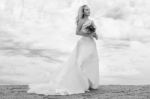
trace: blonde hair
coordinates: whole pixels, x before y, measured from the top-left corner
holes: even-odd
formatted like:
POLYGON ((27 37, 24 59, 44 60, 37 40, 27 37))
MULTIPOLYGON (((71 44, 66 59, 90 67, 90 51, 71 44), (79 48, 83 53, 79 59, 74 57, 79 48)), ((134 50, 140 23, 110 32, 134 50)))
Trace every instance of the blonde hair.
POLYGON ((84 7, 88 6, 87 5, 83 5, 79 8, 78 13, 78 14, 76 18, 76 23, 78 26, 79 21, 83 18, 84 18, 84 7))

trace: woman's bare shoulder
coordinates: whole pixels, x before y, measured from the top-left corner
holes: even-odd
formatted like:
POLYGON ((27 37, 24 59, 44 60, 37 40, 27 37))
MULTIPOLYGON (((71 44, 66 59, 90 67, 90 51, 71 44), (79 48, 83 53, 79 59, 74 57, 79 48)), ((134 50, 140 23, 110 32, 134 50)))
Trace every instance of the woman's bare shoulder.
POLYGON ((81 25, 85 24, 84 23, 84 20, 80 20, 79 23, 81 25))
POLYGON ((83 26, 84 22, 83 20, 80 20, 78 24, 78 27, 82 28, 81 27, 83 26))

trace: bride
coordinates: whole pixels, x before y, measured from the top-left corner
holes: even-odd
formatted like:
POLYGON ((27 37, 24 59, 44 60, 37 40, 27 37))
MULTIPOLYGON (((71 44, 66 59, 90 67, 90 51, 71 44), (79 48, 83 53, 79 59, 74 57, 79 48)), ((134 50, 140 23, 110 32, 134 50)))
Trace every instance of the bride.
POLYGON ((84 5, 79 8, 77 19, 77 24, 76 35, 82 36, 81 37, 77 43, 71 54, 66 62, 65 61, 62 67, 64 68, 58 73, 56 73, 57 75, 53 78, 49 78, 50 80, 50 82, 45 84, 30 84, 29 87, 28 93, 33 93, 49 95, 66 95, 73 94, 84 93, 85 91, 89 91, 89 89, 97 89, 99 85, 99 65, 98 52, 96 48, 96 42, 93 40, 96 39, 97 41, 98 37, 95 31, 96 28, 94 23, 93 20, 89 19, 90 11, 89 7, 86 5, 84 5))

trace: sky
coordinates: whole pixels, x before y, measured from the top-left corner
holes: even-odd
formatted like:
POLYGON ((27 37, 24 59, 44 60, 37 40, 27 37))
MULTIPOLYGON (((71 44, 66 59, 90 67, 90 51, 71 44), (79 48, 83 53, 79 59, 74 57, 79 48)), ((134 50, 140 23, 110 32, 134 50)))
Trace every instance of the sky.
POLYGON ((91 9, 91 17, 94 21, 97 26, 97 32, 100 39, 96 41, 100 59, 100 74, 101 84, 145 84, 150 83, 150 79, 146 77, 149 73, 149 65, 150 53, 149 49, 150 33, 150 16, 149 10, 150 0, 10 0, 0 0, 0 46, 0 83, 7 84, 5 83, 23 84, 34 83, 38 82, 46 82, 50 76, 47 72, 52 72, 56 70, 59 66, 58 65, 67 58, 75 46, 80 37, 75 35, 75 31, 76 27, 75 20, 77 13, 79 7, 84 4, 88 4, 91 9), (41 81, 41 78, 46 78, 41 81), (34 77, 36 79, 31 79, 34 77))

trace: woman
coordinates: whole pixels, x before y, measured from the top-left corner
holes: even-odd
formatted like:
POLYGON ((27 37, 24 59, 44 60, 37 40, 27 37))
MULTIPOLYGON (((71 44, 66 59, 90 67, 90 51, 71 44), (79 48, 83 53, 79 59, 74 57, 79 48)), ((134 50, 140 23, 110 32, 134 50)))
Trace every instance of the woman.
POLYGON ((77 18, 77 25, 76 34, 81 36, 81 37, 77 43, 77 44, 67 61, 63 64, 63 69, 59 72, 57 76, 53 78, 50 78, 51 81, 49 83, 45 84, 29 85, 29 88, 28 93, 33 93, 49 95, 64 95, 73 94, 84 93, 85 91, 89 91, 89 89, 97 89, 99 85, 99 64, 98 53, 96 48, 96 44, 93 38, 98 39, 97 37, 98 37, 94 30, 95 28, 94 22, 93 21, 89 19, 90 11, 89 7, 86 5, 84 5, 80 7, 79 12, 77 18), (91 25, 93 26, 92 29, 86 28, 91 25), (93 32, 89 31, 92 30, 93 30, 93 32))

